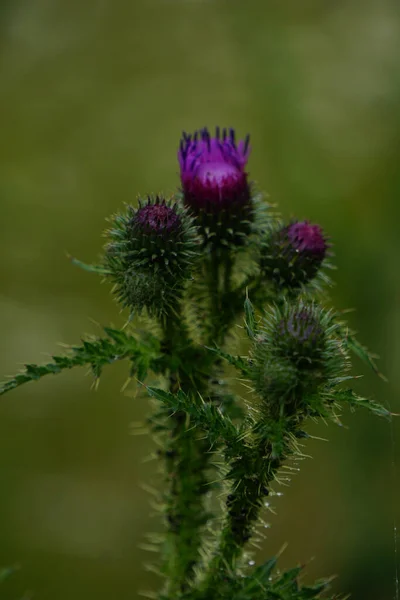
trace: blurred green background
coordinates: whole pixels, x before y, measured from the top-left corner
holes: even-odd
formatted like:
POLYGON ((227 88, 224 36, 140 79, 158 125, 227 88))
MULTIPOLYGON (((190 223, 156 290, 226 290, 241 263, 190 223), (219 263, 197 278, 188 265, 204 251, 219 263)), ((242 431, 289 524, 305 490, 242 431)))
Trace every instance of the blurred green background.
MULTIPOLYGON (((13 374, 18 363, 44 361, 60 342, 77 343, 82 332, 99 332, 97 323, 119 325, 124 321, 107 289, 97 278, 70 265, 66 251, 86 261, 95 261, 101 248, 105 218, 140 193, 155 191, 173 192, 178 183, 176 152, 181 130, 216 124, 236 126, 239 134, 252 133, 251 175, 287 216, 295 215, 321 223, 335 241, 337 272, 333 296, 339 308, 358 307, 349 319, 362 341, 381 355, 380 367, 391 380, 387 386, 356 362, 355 371, 366 374, 358 389, 399 411, 400 293, 399 255, 400 121, 400 10, 395 0, 0 0, 0 124, 1 374, 13 374)), ((145 462, 153 447, 150 439, 130 436, 130 424, 141 419, 150 408, 145 400, 119 394, 127 370, 120 365, 106 371, 96 393, 84 371, 74 371, 15 391, 0 401, 0 565, 20 563, 22 569, 0 589, 0 597, 11 600, 31 589, 39 600, 135 598, 143 590, 159 584, 142 566, 153 557, 140 547, 146 532, 159 528, 141 482, 157 482, 155 462, 145 462)), ((287 542, 281 565, 307 564, 308 579, 338 573, 334 589, 351 592, 353 600, 390 600, 394 595, 395 562, 393 520, 399 518, 400 483, 392 468, 392 454, 398 474, 400 457, 400 422, 394 422, 394 446, 389 424, 362 413, 344 416, 345 428, 313 426, 312 431, 330 442, 312 441, 305 450, 314 458, 303 463, 302 472, 275 502, 278 516, 270 515, 271 529, 257 560, 276 552, 287 542)))

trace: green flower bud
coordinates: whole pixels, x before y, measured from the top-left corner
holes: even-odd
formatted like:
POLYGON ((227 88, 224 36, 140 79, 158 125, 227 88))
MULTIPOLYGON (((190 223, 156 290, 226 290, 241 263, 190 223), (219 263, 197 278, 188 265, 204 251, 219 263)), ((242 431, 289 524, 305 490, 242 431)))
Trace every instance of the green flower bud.
POLYGON ((297 407, 307 398, 316 393, 336 377, 342 376, 349 366, 340 331, 341 324, 337 323, 332 313, 314 304, 300 300, 294 303, 285 303, 282 308, 274 307, 266 315, 261 328, 254 341, 251 352, 252 364, 252 379, 256 390, 270 406, 285 406, 297 407))
POLYGON ((317 275, 327 255, 328 249, 327 240, 320 226, 311 224, 307 221, 300 222, 296 221, 287 226, 280 226, 271 232, 263 242, 260 264, 262 271, 279 286, 295 289, 313 280, 317 275))
POLYGON ((105 260, 106 267, 112 272, 110 276, 115 284, 114 290, 120 302, 131 309, 141 311, 144 307, 152 314, 158 315, 173 307, 175 302, 181 297, 186 282, 190 279, 192 267, 199 253, 200 241, 192 219, 185 207, 158 197, 148 197, 146 202, 139 201, 138 209, 128 205, 126 213, 113 216, 112 227, 106 234, 110 242, 106 245, 105 260))

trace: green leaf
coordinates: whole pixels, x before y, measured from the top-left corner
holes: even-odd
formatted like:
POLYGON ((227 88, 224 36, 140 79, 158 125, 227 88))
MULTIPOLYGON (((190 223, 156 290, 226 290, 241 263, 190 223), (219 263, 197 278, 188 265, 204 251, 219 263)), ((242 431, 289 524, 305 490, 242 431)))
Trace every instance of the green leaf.
POLYGON ((391 420, 392 413, 383 406, 377 402, 371 399, 364 398, 357 395, 354 391, 350 389, 340 390, 332 393, 331 396, 335 401, 344 402, 348 404, 352 408, 366 408, 371 412, 377 415, 385 418, 391 420))
POLYGON ((247 592, 257 591, 261 588, 268 587, 270 586, 269 578, 277 563, 277 559, 278 558, 274 557, 267 561, 262 565, 258 567, 254 570, 246 583, 245 590, 247 592))
POLYGON ((257 325, 255 317, 255 312, 252 304, 249 299, 248 295, 246 290, 246 298, 244 304, 245 322, 245 326, 247 334, 250 339, 254 339, 257 332, 257 325))
POLYGON ((311 586, 306 586, 302 587, 298 596, 299 600, 307 600, 311 599, 316 598, 323 592, 328 589, 330 584, 330 580, 322 580, 324 581, 317 582, 311 586))
POLYGON ((72 346, 66 354, 52 357, 52 361, 44 365, 29 364, 19 373, 7 381, 0 383, 0 395, 30 381, 36 381, 49 374, 57 374, 64 370, 79 366, 90 366, 95 377, 99 377, 104 366, 123 359, 130 359, 132 363, 132 371, 137 373, 137 377, 140 381, 144 380, 153 363, 158 357, 158 349, 154 344, 154 340, 146 341, 139 340, 122 330, 105 328, 106 338, 93 338, 82 340, 81 346, 72 346))
POLYGON ((239 356, 234 356, 224 351, 218 347, 213 348, 209 347, 205 347, 210 351, 215 353, 240 371, 246 376, 249 376, 250 372, 250 366, 247 360, 239 356))
POLYGON ((280 591, 284 591, 282 590, 288 589, 292 592, 298 592, 298 586, 297 579, 299 575, 303 569, 303 567, 299 566, 286 571, 281 574, 278 580, 275 581, 275 587, 280 591))
POLYGON ((111 274, 111 271, 101 265, 89 264, 83 262, 69 255, 67 255, 73 264, 84 270, 88 272, 96 273, 102 275, 106 275, 111 274))
POLYGON ((380 372, 376 365, 374 360, 374 356, 370 353, 366 347, 362 346, 354 336, 348 333, 346 337, 347 344, 350 350, 351 350, 365 363, 383 380, 386 382, 388 381, 386 377, 380 372))
POLYGON ((238 433, 237 429, 228 416, 224 415, 219 408, 210 402, 205 401, 199 397, 189 396, 180 390, 175 394, 158 388, 146 387, 149 395, 156 398, 174 413, 181 411, 187 413, 194 425, 207 431, 207 435, 211 446, 217 441, 221 439, 226 440, 236 440, 238 433))

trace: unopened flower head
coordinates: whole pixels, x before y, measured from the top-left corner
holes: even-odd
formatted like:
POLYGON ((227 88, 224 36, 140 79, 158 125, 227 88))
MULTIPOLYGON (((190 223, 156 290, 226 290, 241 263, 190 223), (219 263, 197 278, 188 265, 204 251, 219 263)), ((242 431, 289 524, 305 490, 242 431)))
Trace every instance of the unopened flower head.
POLYGON ((225 237, 227 229, 246 235, 248 231, 248 224, 251 219, 251 193, 245 168, 250 154, 249 135, 243 140, 237 141, 234 129, 225 129, 221 131, 218 126, 213 137, 206 127, 191 134, 184 133, 180 143, 178 154, 182 187, 185 205, 189 207, 199 219, 199 223, 205 229, 209 229, 213 235, 225 237), (243 220, 247 220, 247 226, 243 225, 243 220))
POLYGON ((266 274, 278 284, 295 288, 312 280, 317 274, 326 256, 329 245, 321 227, 306 221, 296 221, 287 226, 282 226, 274 231, 265 242, 262 253, 261 265, 266 274))
POLYGON ((342 374, 348 367, 347 354, 340 337, 341 324, 337 320, 334 314, 304 297, 299 299, 271 307, 266 313, 258 334, 255 338, 252 350, 252 378, 259 393, 269 402, 281 404, 281 400, 289 403, 287 409, 293 408, 292 399, 295 403, 305 394, 312 394, 329 380, 342 374))
POLYGON ((181 218, 177 213, 175 208, 167 205, 165 200, 157 197, 155 202, 148 201, 146 205, 140 207, 135 214, 131 223, 144 233, 151 235, 169 236, 170 234, 175 233, 181 228, 181 218))
POLYGON ((307 259, 317 263, 321 264, 326 254, 327 247, 327 243, 323 233, 322 228, 318 225, 309 223, 308 221, 304 221, 300 222, 295 222, 287 227, 287 235, 293 248, 297 251, 304 261, 307 259))
POLYGON ((312 347, 317 345, 323 338, 323 330, 317 318, 311 309, 303 307, 299 310, 292 310, 286 317, 282 318, 278 325, 278 336, 282 339, 284 336, 293 342, 297 346, 304 346, 309 345, 312 347))
POLYGON ((109 243, 106 248, 106 264, 116 285, 115 291, 123 304, 137 310, 146 307, 150 312, 161 313, 179 297, 190 275, 192 267, 199 253, 200 239, 192 218, 187 209, 172 199, 168 200, 158 196, 149 196, 146 201, 139 200, 139 208, 128 206, 127 213, 114 216, 112 229, 108 231, 109 243))

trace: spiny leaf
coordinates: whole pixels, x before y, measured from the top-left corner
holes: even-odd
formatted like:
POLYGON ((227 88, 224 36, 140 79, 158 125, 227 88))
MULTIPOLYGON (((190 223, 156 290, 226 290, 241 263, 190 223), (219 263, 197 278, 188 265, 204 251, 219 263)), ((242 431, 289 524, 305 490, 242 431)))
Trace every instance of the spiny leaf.
POLYGON ((219 439, 236 439, 238 433, 237 429, 228 416, 226 416, 213 404, 204 401, 200 398, 190 397, 180 390, 175 394, 169 392, 161 389, 150 387, 146 387, 148 393, 160 401, 173 412, 184 412, 188 414, 193 422, 196 426, 207 431, 211 446, 219 439))
POLYGON ((294 568, 293 568, 282 573, 279 578, 275 582, 275 586, 281 591, 286 588, 290 588, 291 592, 298 591, 297 579, 303 568, 303 567, 299 566, 294 568))
POLYGON ((7 381, 0 384, 0 395, 5 393, 27 382, 41 379, 44 375, 57 374, 66 369, 70 369, 76 366, 90 366, 95 377, 99 377, 104 366, 119 360, 128 359, 132 361, 131 375, 136 372, 139 380, 144 380, 153 360, 157 358, 158 354, 154 346, 149 345, 137 339, 121 330, 104 328, 108 337, 83 340, 81 346, 72 346, 65 355, 57 356, 52 356, 53 361, 43 365, 27 364, 22 371, 7 381))
POLYGON ((278 559, 274 557, 258 567, 252 572, 251 576, 246 584, 245 588, 246 592, 250 592, 260 587, 269 586, 269 578, 272 572, 275 567, 278 559))
POLYGON ((311 599, 316 598, 323 592, 328 589, 330 584, 330 580, 323 580, 313 584, 315 585, 302 587, 298 596, 299 600, 307 600, 311 599))
POLYGON ((250 368, 249 364, 246 360, 239 356, 234 356, 224 351, 218 347, 213 348, 209 347, 205 347, 210 351, 215 353, 240 371, 247 377, 250 373, 250 368))
POLYGON ((67 255, 73 264, 84 270, 88 272, 96 273, 102 275, 106 275, 111 273, 111 271, 101 265, 89 264, 83 262, 78 259, 75 258, 70 255, 67 255))
POLYGON ((332 393, 332 398, 336 401, 342 402, 346 402, 352 408, 365 408, 378 416, 380 416, 390 420, 392 415, 390 411, 380 404, 371 399, 364 398, 356 394, 353 390, 349 389, 341 390, 332 393))
POLYGON ((346 336, 347 346, 365 363, 382 379, 387 383, 387 378, 381 373, 375 363, 373 355, 368 351, 368 349, 359 343, 354 336, 348 333, 346 336))
POLYGON ((249 338, 254 340, 257 330, 257 326, 254 309, 252 304, 249 299, 248 295, 246 290, 246 298, 244 303, 245 323, 245 327, 249 338))

